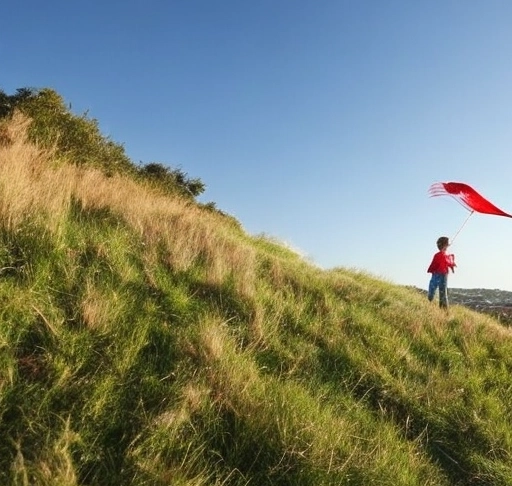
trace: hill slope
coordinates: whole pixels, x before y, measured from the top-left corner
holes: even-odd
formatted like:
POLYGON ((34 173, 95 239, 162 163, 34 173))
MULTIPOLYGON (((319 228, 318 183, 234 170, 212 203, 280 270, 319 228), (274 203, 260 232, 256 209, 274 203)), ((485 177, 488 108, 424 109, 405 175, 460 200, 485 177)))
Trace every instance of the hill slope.
POLYGON ((0 146, 0 444, 0 485, 277 485, 281 486, 362 485, 512 485, 512 333, 492 319, 455 305, 448 316, 417 293, 345 268, 322 272, 275 242, 246 235, 237 224, 188 200, 163 196, 129 179, 67 164, 26 141, 27 120, 17 115, 5 127, 9 141, 0 146))

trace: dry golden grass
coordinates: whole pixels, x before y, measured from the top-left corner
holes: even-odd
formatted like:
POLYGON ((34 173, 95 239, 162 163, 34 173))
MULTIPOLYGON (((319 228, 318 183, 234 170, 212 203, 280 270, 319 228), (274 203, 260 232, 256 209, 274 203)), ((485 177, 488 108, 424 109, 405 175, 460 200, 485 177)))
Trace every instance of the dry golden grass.
POLYGON ((161 195, 132 179, 119 175, 107 177, 100 171, 89 168, 81 168, 68 163, 56 163, 52 151, 42 150, 28 141, 27 133, 31 121, 17 112, 10 121, 2 123, 3 142, 0 146, 0 218, 7 227, 14 229, 32 215, 44 215, 46 228, 57 234, 65 224, 73 200, 78 201, 84 211, 107 209, 128 223, 140 236, 148 250, 145 256, 149 263, 162 256, 158 254, 163 247, 168 265, 177 271, 186 271, 200 260, 207 270, 206 281, 213 285, 221 285, 228 277, 232 277, 237 291, 249 298, 253 295, 254 289, 256 254, 253 247, 244 243, 243 238, 234 236, 232 231, 222 231, 222 219, 219 215, 203 210, 193 202, 161 195))
POLYGON ((80 304, 81 315, 84 323, 89 329, 93 329, 97 331, 104 331, 108 329, 110 324, 114 321, 120 305, 118 301, 117 295, 113 292, 106 294, 90 283, 86 287, 85 293, 80 304))
POLYGON ((10 142, 0 145, 0 217, 4 225, 11 229, 18 227, 22 220, 36 212, 42 211, 52 216, 53 220, 58 219, 66 208, 66 204, 70 197, 68 184, 61 184, 66 180, 61 176, 64 169, 60 170, 58 180, 54 180, 55 172, 47 170, 52 160, 52 151, 42 150, 28 142, 27 131, 31 121, 19 113, 15 113, 10 123, 4 122, 3 129, 8 135, 10 142))

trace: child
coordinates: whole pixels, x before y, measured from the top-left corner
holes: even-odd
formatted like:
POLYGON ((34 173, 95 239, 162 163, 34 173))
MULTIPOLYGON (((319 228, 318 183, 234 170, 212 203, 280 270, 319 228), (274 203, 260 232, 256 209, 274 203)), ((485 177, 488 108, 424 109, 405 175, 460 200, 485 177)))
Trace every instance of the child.
POLYGON ((451 269, 454 274, 454 267, 456 267, 453 254, 448 255, 446 252, 449 245, 449 238, 444 236, 437 239, 437 245, 439 252, 434 255, 431 263, 427 271, 428 273, 432 273, 428 291, 428 300, 432 302, 436 291, 439 287, 439 304, 441 308, 448 309, 447 284, 449 269, 451 269))

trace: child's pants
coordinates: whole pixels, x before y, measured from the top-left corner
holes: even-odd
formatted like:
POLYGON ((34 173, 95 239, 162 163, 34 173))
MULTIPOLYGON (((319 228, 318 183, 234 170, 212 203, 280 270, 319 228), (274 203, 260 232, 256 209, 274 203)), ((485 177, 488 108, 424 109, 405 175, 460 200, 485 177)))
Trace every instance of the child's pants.
POLYGON ((440 307, 444 308, 448 308, 447 285, 447 281, 448 275, 446 274, 433 273, 429 284, 428 295, 428 300, 431 301, 433 300, 436 290, 439 289, 439 303, 440 307))

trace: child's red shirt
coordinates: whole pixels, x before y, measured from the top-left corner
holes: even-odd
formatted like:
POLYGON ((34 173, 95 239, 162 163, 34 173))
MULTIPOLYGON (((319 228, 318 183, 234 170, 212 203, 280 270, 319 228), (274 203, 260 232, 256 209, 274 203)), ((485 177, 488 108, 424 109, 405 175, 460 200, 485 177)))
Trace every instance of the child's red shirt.
POLYGON ((429 267, 428 268, 427 273, 447 274, 450 268, 453 269, 455 265, 453 259, 453 255, 447 255, 445 251, 440 251, 435 254, 429 267))

